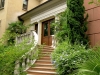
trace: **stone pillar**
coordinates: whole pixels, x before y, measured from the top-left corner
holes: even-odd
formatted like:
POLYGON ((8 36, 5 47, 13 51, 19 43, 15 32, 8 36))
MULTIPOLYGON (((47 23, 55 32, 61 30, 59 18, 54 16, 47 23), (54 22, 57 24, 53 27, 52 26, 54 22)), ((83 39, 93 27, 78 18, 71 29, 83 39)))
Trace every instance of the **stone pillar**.
POLYGON ((38 21, 38 45, 41 45, 41 39, 42 35, 41 37, 42 33, 42 22, 38 21))
POLYGON ((53 16, 55 16, 55 22, 58 22, 59 18, 57 14, 53 16))

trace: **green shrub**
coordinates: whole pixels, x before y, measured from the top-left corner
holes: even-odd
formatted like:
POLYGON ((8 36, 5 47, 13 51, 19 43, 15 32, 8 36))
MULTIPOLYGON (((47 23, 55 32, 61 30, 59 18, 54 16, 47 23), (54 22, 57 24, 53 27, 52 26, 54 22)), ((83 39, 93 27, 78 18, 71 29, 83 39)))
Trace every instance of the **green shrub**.
MULTIPOLYGON (((32 46, 33 48, 34 44, 33 43, 29 44, 25 44, 25 42, 22 43, 16 46, 9 46, 6 48, 2 48, 5 49, 1 54, 0 52, 0 75, 13 75, 15 65, 15 61, 19 59, 21 56, 22 58, 22 54, 23 55, 31 49, 32 46)), ((0 48, 1 49, 1 46, 0 48)), ((0 50, 0 51, 1 51, 2 50, 0 50)))
POLYGON ((87 56, 89 52, 89 50, 86 50, 85 46, 76 44, 72 45, 70 44, 66 41, 64 42, 63 42, 57 46, 57 47, 52 54, 52 58, 54 63, 57 68, 57 71, 59 75, 69 75, 74 73, 75 75, 74 71, 75 73, 79 67, 77 66, 80 64, 84 62, 88 59, 88 56, 87 56))
POLYGON ((68 34, 68 38, 72 44, 76 43, 77 40, 80 44, 83 43, 85 45, 87 45, 88 41, 88 38, 85 32, 87 31, 87 27, 88 21, 87 23, 88 14, 85 18, 84 16, 85 12, 85 9, 83 5, 84 4, 84 0, 66 0, 67 2, 67 17, 66 15, 67 21, 67 29, 69 30, 68 34))
POLYGON ((67 19, 66 21, 67 17, 66 19, 67 10, 63 12, 58 15, 59 19, 60 20, 58 20, 54 23, 53 24, 55 27, 55 36, 57 41, 60 42, 64 41, 67 37, 68 33, 69 29, 68 31, 67 24, 67 19))
POLYGON ((8 28, 6 30, 2 38, 1 40, 0 38, 0 42, 4 43, 2 44, 10 45, 14 45, 16 36, 17 36, 26 32, 27 28, 29 28, 30 25, 27 25, 27 26, 22 23, 23 22, 18 21, 10 23, 8 28))
POLYGON ((81 65, 80 64, 80 68, 78 74, 79 75, 100 75, 100 47, 95 48, 97 49, 91 51, 89 56, 89 60, 84 63, 81 65))

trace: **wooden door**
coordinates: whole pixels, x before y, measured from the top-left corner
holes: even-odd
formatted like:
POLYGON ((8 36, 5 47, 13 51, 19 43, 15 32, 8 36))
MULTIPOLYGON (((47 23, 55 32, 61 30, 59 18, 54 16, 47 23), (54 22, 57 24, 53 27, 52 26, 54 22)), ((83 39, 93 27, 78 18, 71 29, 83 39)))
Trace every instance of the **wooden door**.
POLYGON ((51 25, 54 20, 55 19, 51 19, 51 20, 46 21, 42 23, 42 44, 48 45, 51 46, 52 44, 52 36, 54 33, 54 29, 51 25))

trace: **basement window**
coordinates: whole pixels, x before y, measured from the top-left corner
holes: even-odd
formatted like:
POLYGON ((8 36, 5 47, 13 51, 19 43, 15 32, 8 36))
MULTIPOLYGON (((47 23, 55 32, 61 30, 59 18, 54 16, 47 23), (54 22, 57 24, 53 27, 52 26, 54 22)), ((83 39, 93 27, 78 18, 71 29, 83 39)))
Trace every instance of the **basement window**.
POLYGON ((4 7, 5 0, 0 0, 0 9, 3 9, 4 7))
POLYGON ((23 0, 23 10, 27 10, 28 6, 28 0, 23 0))

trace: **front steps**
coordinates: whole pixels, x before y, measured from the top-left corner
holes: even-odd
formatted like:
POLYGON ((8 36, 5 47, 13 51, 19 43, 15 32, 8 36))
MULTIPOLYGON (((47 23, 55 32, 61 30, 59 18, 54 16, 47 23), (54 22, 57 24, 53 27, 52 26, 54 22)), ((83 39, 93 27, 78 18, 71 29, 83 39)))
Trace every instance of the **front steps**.
POLYGON ((39 58, 35 63, 33 67, 30 67, 27 71, 28 74, 26 75, 57 75, 56 70, 54 67, 54 65, 52 64, 50 56, 52 51, 54 50, 52 47, 48 46, 44 46, 42 49, 40 46, 41 52, 39 55, 39 58))

